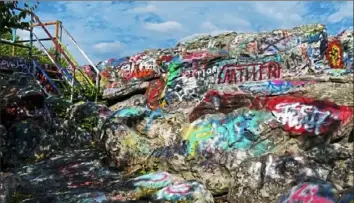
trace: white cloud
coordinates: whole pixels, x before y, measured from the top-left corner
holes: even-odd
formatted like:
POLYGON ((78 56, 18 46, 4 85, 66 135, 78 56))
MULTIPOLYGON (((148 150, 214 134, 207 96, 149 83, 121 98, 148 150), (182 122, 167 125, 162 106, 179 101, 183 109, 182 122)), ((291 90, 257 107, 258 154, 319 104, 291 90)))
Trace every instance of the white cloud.
POLYGON ((93 49, 99 53, 103 54, 106 53, 111 53, 120 52, 124 46, 125 45, 118 41, 114 42, 110 42, 112 43, 105 42, 99 43, 93 45, 93 49))
MULTIPOLYGON (((95 63, 113 56, 117 58, 126 55, 130 55, 148 48, 164 48, 171 45, 171 41, 186 38, 191 38, 201 33, 214 35, 228 31, 243 32, 268 31, 279 28, 289 28, 308 23, 323 23, 335 30, 340 21, 347 17, 352 18, 352 2, 347 2, 344 7, 341 2, 328 2, 325 7, 322 2, 295 2, 291 1, 273 2, 242 2, 238 1, 232 2, 198 2, 194 1, 172 2, 163 1, 147 2, 128 2, 124 1, 114 2, 104 1, 88 2, 69 1, 65 2, 41 2, 36 13, 43 22, 49 21, 60 20, 82 48, 95 63), (155 18, 164 23, 143 23, 155 18), (318 9, 322 12, 315 12, 311 9, 318 9), (335 12, 330 9, 337 8, 335 12)), ((67 37, 63 33, 63 44, 69 44, 68 49, 80 64, 87 64, 84 58, 67 37)), ((42 30, 36 29, 35 33, 42 38, 48 37, 42 30)), ((54 45, 50 42, 43 42, 48 48, 54 45)), ((349 27, 347 20, 346 23, 338 27, 349 27)), ((21 37, 26 38, 25 33, 18 32, 21 37)), ((55 33, 49 25, 50 32, 55 33)))
POLYGON ((328 20, 330 23, 334 23, 338 22, 347 17, 352 17, 353 19, 353 1, 348 1, 339 6, 339 9, 334 13, 328 16, 328 20))
POLYGON ((303 18, 308 11, 309 11, 309 7, 306 6, 306 2, 294 1, 284 1, 280 2, 274 1, 276 2, 257 2, 253 4, 254 11, 253 15, 257 16, 257 13, 262 15, 262 17, 266 18, 273 22, 272 24, 280 28, 288 28, 305 23, 303 18))
POLYGON ((209 30, 214 30, 218 29, 217 26, 215 26, 212 22, 208 21, 203 22, 200 26, 202 29, 209 30))
POLYGON ((160 32, 171 32, 181 30, 183 26, 179 22, 173 21, 166 21, 168 22, 160 23, 146 23, 144 27, 149 30, 160 32))
POLYGON ((157 8, 155 5, 150 4, 145 7, 137 7, 133 9, 132 8, 132 12, 139 13, 143 13, 154 12, 158 9, 157 8))

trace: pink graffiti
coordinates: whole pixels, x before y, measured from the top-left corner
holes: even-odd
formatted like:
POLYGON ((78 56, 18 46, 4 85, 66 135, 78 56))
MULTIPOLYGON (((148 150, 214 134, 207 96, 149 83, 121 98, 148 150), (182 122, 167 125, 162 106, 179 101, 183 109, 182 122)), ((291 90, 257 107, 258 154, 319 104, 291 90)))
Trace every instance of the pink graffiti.
POLYGON ((199 52, 187 53, 182 57, 182 61, 188 61, 200 59, 206 58, 211 56, 213 55, 206 51, 202 51, 204 52, 199 52))
POLYGON ((138 62, 139 61, 145 57, 147 56, 143 53, 139 53, 129 58, 129 62, 132 62, 130 63, 134 62, 138 62))
POLYGON ((173 194, 186 195, 190 190, 191 186, 187 184, 183 183, 179 184, 173 185, 167 187, 166 190, 167 193, 173 194))
POLYGON ((310 203, 314 202, 319 203, 332 203, 334 202, 330 200, 323 197, 317 196, 316 194, 318 190, 318 186, 316 185, 303 184, 301 188, 300 188, 291 195, 289 199, 289 203, 295 203, 299 201, 300 201, 303 203, 310 203))

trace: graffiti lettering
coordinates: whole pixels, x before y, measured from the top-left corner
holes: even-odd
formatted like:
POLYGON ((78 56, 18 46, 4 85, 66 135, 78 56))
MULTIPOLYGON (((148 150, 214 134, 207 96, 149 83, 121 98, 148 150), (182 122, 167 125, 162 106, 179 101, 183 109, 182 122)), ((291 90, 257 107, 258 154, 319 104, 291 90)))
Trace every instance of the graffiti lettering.
POLYGON ((218 71, 217 66, 215 66, 208 68, 204 69, 200 69, 188 70, 184 72, 183 73, 184 76, 189 77, 196 77, 194 78, 206 77, 211 76, 217 73, 218 71))
POLYGON ((28 73, 34 75, 35 73, 35 69, 33 65, 32 61, 27 60, 23 58, 13 57, 0 56, 0 70, 4 70, 16 72, 21 72, 28 73))
POLYGON ((274 109, 279 110, 279 112, 273 111, 273 113, 279 122, 286 126, 290 129, 295 129, 293 130, 302 132, 302 128, 303 129, 309 132, 313 132, 317 135, 320 134, 320 129, 322 125, 325 121, 330 115, 329 111, 325 112, 322 112, 314 106, 302 105, 299 103, 288 104, 286 103, 279 103, 274 109))
POLYGON ((223 66, 223 67, 220 72, 218 78, 218 84, 225 84, 223 83, 233 84, 245 82, 251 80, 255 81, 260 80, 276 78, 280 78, 280 67, 278 63, 274 62, 268 62, 270 63, 262 64, 239 65, 229 65, 223 66))
POLYGON ((104 95, 114 94, 114 93, 119 91, 121 89, 117 88, 108 88, 104 90, 103 95, 106 96, 104 95))
POLYGON ((353 108, 346 106, 339 106, 334 103, 327 101, 318 101, 310 98, 302 97, 280 96, 275 97, 271 97, 266 103, 266 108, 271 111, 278 121, 284 125, 285 130, 297 133, 311 133, 318 134, 326 132, 330 130, 333 125, 345 124, 349 121, 353 114, 353 108))

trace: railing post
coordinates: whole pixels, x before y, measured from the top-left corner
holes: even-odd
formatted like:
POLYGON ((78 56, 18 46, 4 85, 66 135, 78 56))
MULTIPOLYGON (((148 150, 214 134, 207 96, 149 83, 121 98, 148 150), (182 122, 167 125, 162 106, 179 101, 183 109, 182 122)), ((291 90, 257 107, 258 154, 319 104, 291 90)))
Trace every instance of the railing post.
POLYGON ((74 92, 75 94, 74 89, 74 83, 76 71, 74 67, 73 72, 72 82, 71 97, 71 102, 73 102, 74 98, 74 92))
MULTIPOLYGON (((15 44, 16 42, 16 29, 12 29, 12 40, 15 44)), ((15 50, 16 48, 15 47, 17 46, 13 45, 12 48, 12 56, 15 56, 15 50)))
POLYGON ((32 12, 30 15, 31 16, 31 20, 30 35, 30 46, 29 53, 29 57, 32 57, 32 53, 33 39, 33 26, 34 20, 32 12))
MULTIPOLYGON (((55 39, 58 43, 59 41, 59 21, 56 21, 55 27, 56 25, 55 32, 55 39)), ((57 62, 59 58, 58 47, 59 46, 55 45, 55 59, 57 62)))
POLYGON ((99 101, 98 100, 98 96, 100 92, 100 75, 98 72, 96 75, 96 87, 95 102, 99 101))

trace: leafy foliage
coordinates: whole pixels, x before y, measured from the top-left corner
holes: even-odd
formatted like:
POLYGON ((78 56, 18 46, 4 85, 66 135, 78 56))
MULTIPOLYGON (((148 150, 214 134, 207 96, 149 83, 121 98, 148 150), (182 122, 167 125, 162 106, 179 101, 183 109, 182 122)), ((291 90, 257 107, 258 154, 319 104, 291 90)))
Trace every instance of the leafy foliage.
MULTIPOLYGON (((11 29, 27 29, 30 27, 30 23, 34 23, 31 21, 25 22, 26 18, 37 8, 39 3, 37 2, 34 6, 30 6, 25 2, 22 9, 18 12, 19 5, 18 1, 0 1, 0 38, 8 40, 12 40, 12 36, 11 29)), ((0 56, 14 56, 28 58, 30 57, 28 49, 21 47, 5 44, 0 44, 0 56)), ((95 96, 96 88, 88 84, 84 83, 81 87, 74 87, 75 95, 85 95, 86 98, 90 100, 94 100, 95 96)), ((34 46, 32 46, 32 56, 38 59, 41 64, 55 65, 52 62, 42 49, 41 50, 34 46)), ((69 64, 64 57, 59 57, 56 62, 64 68, 69 67, 69 64)), ((69 98, 71 94, 71 87, 64 87, 64 95, 69 98)), ((47 52, 55 59, 56 50, 53 46, 47 52)), ((21 43, 21 45, 30 46, 30 43, 21 43)), ((16 35, 16 41, 21 39, 16 35)))
POLYGON ((21 11, 17 10, 19 7, 20 9, 18 1, 0 1, 0 35, 11 32, 11 28, 21 29, 25 29, 29 28, 31 22, 27 22, 23 21, 26 17, 30 15, 35 9, 37 9, 39 2, 37 2, 32 6, 30 6, 26 3, 25 2, 21 11))
MULTIPOLYGON (((41 50, 34 46, 32 46, 32 56, 36 56, 39 60, 41 64, 49 64, 54 65, 45 53, 45 52, 41 50)), ((0 42, 0 56, 13 56, 12 53, 13 47, 12 45, 2 44, 0 42)), ((29 57, 29 53, 28 49, 21 47, 15 47, 14 57, 15 56, 28 58, 26 57, 29 57)), ((58 63, 63 67, 68 67, 68 63, 62 58, 59 58, 58 63)), ((7 40, 11 40, 12 39, 12 35, 8 33, 5 33, 2 38, 7 40)), ((51 54, 54 58, 55 53, 55 49, 56 48, 52 47, 48 49, 49 54, 51 54)), ((30 46, 29 43, 21 43, 21 45, 30 46)), ((17 40, 21 39, 17 36, 16 37, 16 41, 17 40)))

